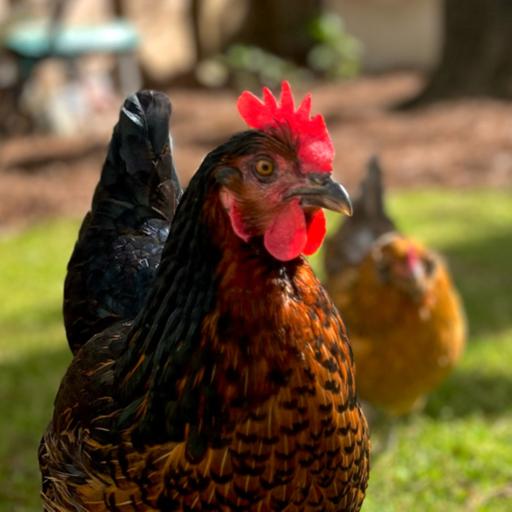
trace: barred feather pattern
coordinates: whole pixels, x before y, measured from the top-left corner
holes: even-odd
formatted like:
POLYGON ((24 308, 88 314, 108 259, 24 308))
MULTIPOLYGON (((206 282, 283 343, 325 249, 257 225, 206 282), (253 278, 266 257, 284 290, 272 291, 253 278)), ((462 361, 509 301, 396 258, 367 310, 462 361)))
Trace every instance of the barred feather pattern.
MULTIPOLYGON (((233 407, 233 414, 222 430, 217 446, 208 446, 197 460, 191 460, 188 435, 179 443, 172 442, 136 449, 132 441, 133 427, 122 433, 118 442, 101 444, 102 432, 118 413, 96 416, 86 428, 75 424, 73 407, 59 413, 58 430, 49 431, 43 440, 42 460, 48 475, 45 479, 45 510, 120 510, 223 510, 358 511, 364 495, 368 470, 367 427, 355 398, 353 373, 350 366, 351 357, 346 342, 342 325, 335 311, 325 316, 325 302, 304 315, 304 325, 293 325, 294 329, 303 329, 311 334, 299 350, 280 355, 286 368, 284 382, 270 383, 268 363, 255 355, 253 364, 247 366, 240 351, 228 346, 234 353, 224 355, 226 361, 239 356, 239 382, 226 379, 226 368, 219 367, 213 376, 214 384, 223 390, 226 402, 233 404, 249 395, 265 395, 270 387, 279 389, 268 398, 252 407, 233 407)), ((115 362, 112 358, 86 377, 105 383, 112 382, 115 362)))

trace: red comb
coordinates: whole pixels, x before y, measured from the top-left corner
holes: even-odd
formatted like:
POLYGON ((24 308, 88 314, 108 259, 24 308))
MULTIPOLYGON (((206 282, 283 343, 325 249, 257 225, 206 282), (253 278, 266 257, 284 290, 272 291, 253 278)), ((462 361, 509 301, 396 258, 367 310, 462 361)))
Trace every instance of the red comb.
POLYGON ((319 115, 310 118, 311 104, 311 93, 307 94, 296 111, 289 81, 283 81, 281 85, 280 103, 276 99, 268 88, 263 88, 263 102, 249 91, 244 91, 239 98, 237 104, 240 115, 250 127, 265 131, 269 129, 287 126, 299 143, 298 155, 303 164, 303 169, 307 172, 331 172, 334 155, 334 148, 323 117, 319 115))

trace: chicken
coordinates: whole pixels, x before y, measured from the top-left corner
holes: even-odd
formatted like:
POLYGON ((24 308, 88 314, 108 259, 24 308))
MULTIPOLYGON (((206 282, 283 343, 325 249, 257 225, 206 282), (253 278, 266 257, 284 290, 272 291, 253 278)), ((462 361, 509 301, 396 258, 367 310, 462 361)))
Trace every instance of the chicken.
POLYGON ((235 135, 207 155, 180 200, 156 276, 141 311, 134 320, 117 323, 92 338, 78 351, 63 379, 55 401, 53 418, 41 441, 39 458, 43 479, 44 510, 133 511, 210 510, 221 511, 359 511, 363 500, 368 476, 369 444, 366 421, 357 402, 351 349, 340 316, 303 255, 316 252, 326 234, 323 207, 348 214, 351 208, 347 192, 331 178, 333 147, 322 116, 310 117, 310 95, 295 109, 289 83, 283 82, 280 102, 264 88, 264 103, 247 91, 238 98, 238 110, 251 129, 235 135))
POLYGON ((380 166, 375 158, 369 164, 368 174, 361 187, 361 194, 354 203, 354 216, 347 220, 325 245, 326 287, 345 320, 352 344, 357 370, 357 389, 361 399, 393 415, 402 415, 421 407, 427 394, 440 384, 453 368, 461 356, 465 342, 465 317, 462 306, 446 265, 441 257, 418 242, 399 233, 385 211, 380 166))
POLYGON ((169 134, 170 102, 164 94, 152 91, 142 91, 129 97, 124 104, 114 131, 99 183, 94 194, 91 210, 84 219, 76 245, 69 264, 64 290, 64 319, 69 345, 74 353, 95 334, 120 320, 133 319, 139 311, 156 271, 174 212, 182 191, 173 164, 169 134))

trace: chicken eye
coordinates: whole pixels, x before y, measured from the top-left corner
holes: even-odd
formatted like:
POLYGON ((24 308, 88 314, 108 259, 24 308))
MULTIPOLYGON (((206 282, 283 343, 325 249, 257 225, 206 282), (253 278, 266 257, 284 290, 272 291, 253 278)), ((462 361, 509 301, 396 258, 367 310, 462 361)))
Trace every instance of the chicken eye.
POLYGON ((427 276, 432 276, 434 273, 436 269, 437 265, 435 260, 431 258, 425 258, 423 261, 424 268, 427 276))
POLYGON ((265 159, 259 159, 255 165, 255 169, 258 174, 259 175, 265 177, 270 176, 274 171, 274 164, 271 160, 265 159))
POLYGON ((378 262, 376 266, 377 274, 381 282, 385 283, 389 282, 391 275, 391 269, 390 265, 386 262, 380 261, 382 262, 378 262))

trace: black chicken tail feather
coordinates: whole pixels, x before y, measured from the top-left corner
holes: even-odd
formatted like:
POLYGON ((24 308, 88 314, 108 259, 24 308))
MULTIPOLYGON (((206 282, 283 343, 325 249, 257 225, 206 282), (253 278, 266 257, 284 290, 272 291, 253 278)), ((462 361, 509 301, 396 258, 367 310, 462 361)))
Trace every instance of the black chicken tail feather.
POLYGON ((174 165, 169 127, 171 104, 165 94, 153 91, 141 91, 126 98, 114 130, 99 182, 94 193, 91 209, 84 218, 74 250, 69 262, 64 291, 64 319, 69 345, 74 354, 91 337, 117 321, 133 319, 140 309, 155 275, 172 219, 182 192, 174 165))

